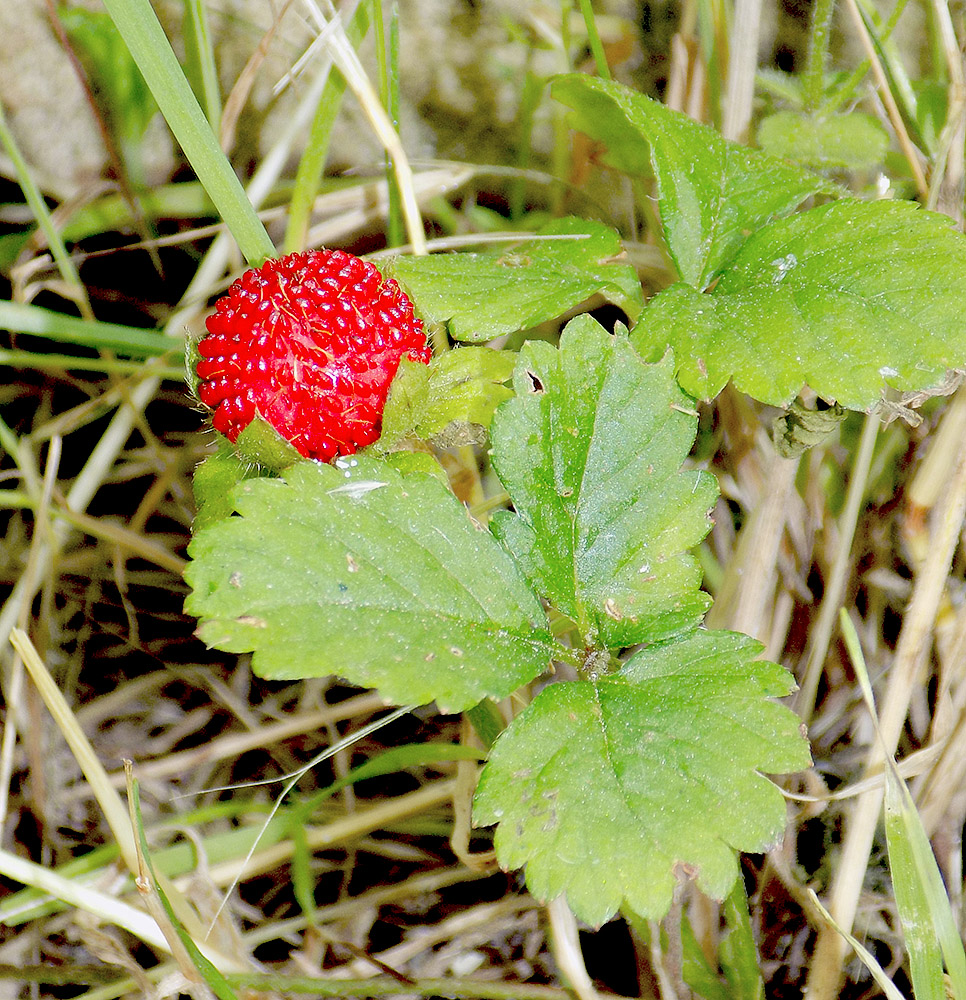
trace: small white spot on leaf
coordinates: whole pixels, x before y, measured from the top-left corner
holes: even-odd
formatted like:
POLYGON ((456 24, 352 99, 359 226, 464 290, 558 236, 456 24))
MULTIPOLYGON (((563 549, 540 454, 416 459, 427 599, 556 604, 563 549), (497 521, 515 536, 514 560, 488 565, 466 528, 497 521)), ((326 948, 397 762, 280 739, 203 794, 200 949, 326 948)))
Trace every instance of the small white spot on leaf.
POLYGON ((378 481, 366 480, 355 482, 349 482, 342 486, 327 491, 328 495, 346 494, 352 499, 359 499, 367 493, 379 488, 385 487, 388 483, 378 481))

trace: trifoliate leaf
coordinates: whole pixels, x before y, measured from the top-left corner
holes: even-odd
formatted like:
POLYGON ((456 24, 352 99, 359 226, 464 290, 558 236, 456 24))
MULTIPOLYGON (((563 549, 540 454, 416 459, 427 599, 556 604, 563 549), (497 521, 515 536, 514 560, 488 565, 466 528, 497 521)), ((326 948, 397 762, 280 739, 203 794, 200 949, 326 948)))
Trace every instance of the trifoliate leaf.
POLYGON ((683 281, 703 289, 749 234, 769 220, 788 213, 813 194, 839 192, 839 188, 820 177, 765 154, 723 139, 716 131, 622 85, 583 74, 559 76, 552 84, 552 97, 574 109, 573 126, 605 144, 609 153, 605 160, 620 170, 633 174, 651 173, 645 166, 649 163, 656 179, 659 205, 667 243, 683 281))
POLYGON ((462 347, 434 356, 428 365, 403 360, 392 384, 383 415, 382 432, 377 448, 387 450, 410 435, 422 440, 434 439, 453 424, 488 427, 497 404, 512 396, 512 390, 503 384, 511 377, 516 357, 512 352, 476 347, 462 347))
POLYGON ((881 164, 889 147, 889 136, 880 123, 871 115, 855 112, 817 117, 810 114, 782 111, 769 116, 760 123, 757 136, 760 147, 771 155, 796 162, 814 169, 833 169, 869 170, 881 164))
POLYGON ((283 478, 248 480, 235 491, 237 514, 201 531, 192 542, 186 578, 193 590, 186 603, 187 611, 202 619, 198 634, 209 645, 231 652, 254 651, 253 667, 261 676, 283 680, 338 673, 356 684, 377 687, 387 699, 401 704, 437 701, 442 711, 461 711, 488 697, 501 698, 546 669, 556 647, 547 629, 545 615, 518 568, 490 534, 473 523, 460 503, 434 478, 420 474, 403 477, 387 463, 360 457, 340 460, 335 467, 302 461, 285 472, 283 478))
POLYGON ((633 267, 618 260, 623 252, 618 235, 600 223, 571 218, 556 221, 540 230, 540 236, 558 239, 527 240, 509 248, 479 253, 440 254, 423 257, 399 257, 380 267, 387 277, 394 277, 412 299, 424 321, 446 324, 454 340, 480 342, 530 328, 559 317, 597 295, 621 308, 633 323, 643 307, 640 283, 633 267))
POLYGON ((758 642, 736 633, 698 631, 648 648, 632 657, 618 674, 597 680, 557 683, 546 687, 497 740, 481 778, 475 805, 475 820, 482 824, 498 823, 494 843, 502 867, 526 867, 527 886, 538 899, 550 900, 564 893, 576 916, 597 926, 624 906, 647 918, 661 919, 669 908, 676 881, 691 877, 712 898, 724 899, 739 873, 734 851, 760 851, 779 840, 785 823, 785 806, 780 790, 761 774, 796 770, 809 766, 809 753, 795 714, 769 699, 790 693, 793 678, 778 665, 753 659, 762 649, 758 642))
POLYGON ((966 238, 943 216, 920 210, 913 203, 845 200, 815 208, 769 225, 748 239, 708 295, 681 283, 654 297, 630 339, 646 358, 659 358, 669 345, 673 348, 682 387, 697 397, 711 399, 732 379, 737 388, 766 403, 784 407, 807 383, 819 396, 851 409, 870 410, 878 403, 886 386, 902 391, 922 390, 942 382, 948 369, 966 364, 966 331, 960 305, 966 298, 966 238))
POLYGON ((694 626, 708 606, 708 597, 700 591, 701 572, 688 552, 710 529, 708 514, 718 494, 712 475, 679 470, 695 439, 697 421, 692 402, 674 383, 672 358, 655 365, 644 365, 625 337, 610 335, 589 317, 580 317, 565 328, 558 349, 542 342, 528 342, 521 352, 514 379, 517 395, 498 409, 491 430, 493 464, 514 505, 515 513, 497 512, 491 524, 528 575, 535 590, 579 626, 585 645, 615 648, 655 640, 694 626))

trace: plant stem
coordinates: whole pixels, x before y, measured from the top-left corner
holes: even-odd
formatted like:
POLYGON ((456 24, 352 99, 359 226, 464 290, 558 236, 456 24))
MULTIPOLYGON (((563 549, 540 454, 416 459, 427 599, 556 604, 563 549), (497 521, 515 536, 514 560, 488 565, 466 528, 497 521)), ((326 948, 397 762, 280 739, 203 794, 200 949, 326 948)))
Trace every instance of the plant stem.
POLYGON ((608 65, 601 40, 596 25, 591 0, 578 0, 585 22, 590 48, 594 58, 598 75, 605 80, 611 80, 612 76, 608 65))
POLYGON ((804 78, 804 96, 806 109, 813 110, 821 103, 824 86, 824 69, 828 53, 831 24, 834 10, 834 0, 816 0, 813 11, 806 70, 804 78))
POLYGON ((248 262, 254 266, 275 255, 275 248, 220 147, 148 0, 105 0, 105 6, 133 56, 169 126, 195 172, 248 262))

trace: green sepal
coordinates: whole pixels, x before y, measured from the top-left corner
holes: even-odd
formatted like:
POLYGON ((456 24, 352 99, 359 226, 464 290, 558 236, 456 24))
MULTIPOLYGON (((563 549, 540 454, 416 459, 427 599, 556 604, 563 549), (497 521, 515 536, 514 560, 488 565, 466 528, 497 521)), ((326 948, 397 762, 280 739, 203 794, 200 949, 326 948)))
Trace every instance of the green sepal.
POLYGON ((511 378, 516 359, 516 353, 468 346, 456 348, 433 357, 429 365, 403 359, 392 383, 384 412, 381 436, 374 449, 380 452, 391 451, 408 440, 431 441, 443 447, 460 444, 481 443, 497 406, 513 395, 513 390, 504 384, 511 378))
POLYGON ((243 462, 251 463, 262 469, 277 473, 283 471, 298 461, 303 460, 303 456, 263 418, 257 412, 255 418, 241 431, 234 445, 236 453, 243 462))

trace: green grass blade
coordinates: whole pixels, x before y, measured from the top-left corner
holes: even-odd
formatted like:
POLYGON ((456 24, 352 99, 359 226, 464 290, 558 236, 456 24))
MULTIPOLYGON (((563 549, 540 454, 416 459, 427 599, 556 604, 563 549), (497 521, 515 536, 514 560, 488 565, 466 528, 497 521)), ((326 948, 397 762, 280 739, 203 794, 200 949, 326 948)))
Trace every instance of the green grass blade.
MULTIPOLYGON (((917 1000, 941 1000, 947 995, 943 977, 943 960, 948 971, 953 997, 966 1000, 966 955, 942 878, 919 814, 891 755, 886 755, 885 824, 894 892, 910 961, 910 971, 917 1000)), ((843 638, 856 671, 864 698, 872 715, 876 719, 868 673, 858 636, 852 623, 843 609, 840 616, 843 638)))
POLYGON ((594 59, 597 72, 600 77, 606 80, 613 79, 609 68, 604 50, 596 24, 591 0, 578 0, 587 31, 589 44, 594 59))
POLYGON ((842 928, 825 908, 812 888, 807 888, 806 892, 817 910, 832 927, 849 943, 856 953, 888 1000, 905 1000, 904 996, 888 976, 873 954, 860 943, 853 935, 842 928))
MULTIPOLYGON (((894 893, 904 935, 904 942, 908 953, 910 973, 916 1000, 944 1000, 942 951, 933 927, 930 897, 936 888, 924 874, 922 846, 917 840, 925 835, 909 793, 893 767, 888 767, 886 775, 885 810, 885 826, 894 893)), ((940 895, 946 898, 940 881, 939 887, 940 895)))
POLYGON ((107 9, 136 61, 168 124, 196 173, 249 263, 255 265, 276 254, 275 248, 244 191, 228 160, 222 151, 148 0, 104 0, 107 9))
POLYGON ((0 300, 0 328, 100 350, 110 350, 120 354, 135 357, 147 357, 183 350, 183 343, 179 338, 171 337, 153 331, 109 323, 79 319, 33 305, 0 300))
POLYGON ((189 57, 189 70, 194 78, 194 89, 203 106, 205 114, 213 132, 217 134, 220 123, 222 108, 217 69, 211 40, 205 0, 184 0, 185 8, 185 42, 189 57))
POLYGON ((131 806, 139 848, 139 852, 151 876, 153 887, 168 919, 178 935, 191 961, 202 979, 219 1000, 237 1000, 237 995, 220 972, 202 952, 180 922, 159 881, 148 851, 140 805, 138 781, 132 780, 130 784, 131 806))

